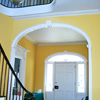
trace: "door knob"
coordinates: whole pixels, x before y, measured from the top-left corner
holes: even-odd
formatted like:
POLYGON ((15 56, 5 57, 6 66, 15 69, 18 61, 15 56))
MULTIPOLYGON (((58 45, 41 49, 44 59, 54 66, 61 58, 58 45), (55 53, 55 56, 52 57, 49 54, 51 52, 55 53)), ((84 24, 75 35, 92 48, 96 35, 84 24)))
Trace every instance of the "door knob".
POLYGON ((59 89, 59 86, 54 86, 55 89, 59 89))

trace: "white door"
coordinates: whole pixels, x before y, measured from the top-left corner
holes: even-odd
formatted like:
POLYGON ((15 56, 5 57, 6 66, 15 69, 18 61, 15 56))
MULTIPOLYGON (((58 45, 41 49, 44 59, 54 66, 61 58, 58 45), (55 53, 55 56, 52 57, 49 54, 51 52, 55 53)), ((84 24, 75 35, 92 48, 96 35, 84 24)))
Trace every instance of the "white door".
POLYGON ((61 63, 56 62, 58 63, 55 63, 55 75, 54 90, 54 100, 75 100, 75 63, 65 63, 59 62, 61 63))

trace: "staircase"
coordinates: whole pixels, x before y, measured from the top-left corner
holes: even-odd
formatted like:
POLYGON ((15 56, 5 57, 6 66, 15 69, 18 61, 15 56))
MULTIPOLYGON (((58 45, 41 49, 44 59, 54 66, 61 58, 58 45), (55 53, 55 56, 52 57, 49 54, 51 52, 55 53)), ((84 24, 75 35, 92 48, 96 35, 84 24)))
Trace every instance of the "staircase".
POLYGON ((9 62, 9 61, 0 43, 0 100, 33 100, 35 99, 34 95, 25 88, 17 76, 12 67, 10 63, 9 62), (25 97, 25 94, 30 94, 30 97, 25 97))

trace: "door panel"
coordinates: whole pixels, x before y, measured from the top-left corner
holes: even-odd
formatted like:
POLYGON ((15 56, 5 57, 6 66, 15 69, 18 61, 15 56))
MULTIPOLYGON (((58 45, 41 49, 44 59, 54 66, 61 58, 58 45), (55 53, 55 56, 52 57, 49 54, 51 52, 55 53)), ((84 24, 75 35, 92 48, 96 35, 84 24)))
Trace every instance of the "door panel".
POLYGON ((75 64, 73 63, 56 63, 55 66, 55 86, 58 86, 58 89, 55 89, 55 100, 74 100, 75 86, 74 87, 75 83, 75 66, 74 68, 75 64))

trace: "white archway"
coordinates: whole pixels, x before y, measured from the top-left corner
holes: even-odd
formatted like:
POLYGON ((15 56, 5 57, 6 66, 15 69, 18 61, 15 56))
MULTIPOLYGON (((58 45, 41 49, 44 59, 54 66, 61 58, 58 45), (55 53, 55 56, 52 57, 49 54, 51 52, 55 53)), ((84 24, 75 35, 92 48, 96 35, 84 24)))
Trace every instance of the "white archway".
POLYGON ((77 32, 83 36, 87 41, 88 43, 87 48, 88 46, 88 55, 89 59, 88 57, 89 63, 89 100, 92 100, 92 62, 91 47, 91 43, 90 39, 86 33, 82 30, 72 25, 60 23, 51 23, 51 21, 47 21, 46 23, 42 24, 41 24, 34 26, 31 27, 26 29, 17 35, 17 36, 14 40, 12 44, 11 51, 11 60, 10 61, 13 67, 14 63, 15 51, 15 48, 19 40, 24 36, 30 32, 43 28, 50 27, 63 27, 71 29, 77 32))

